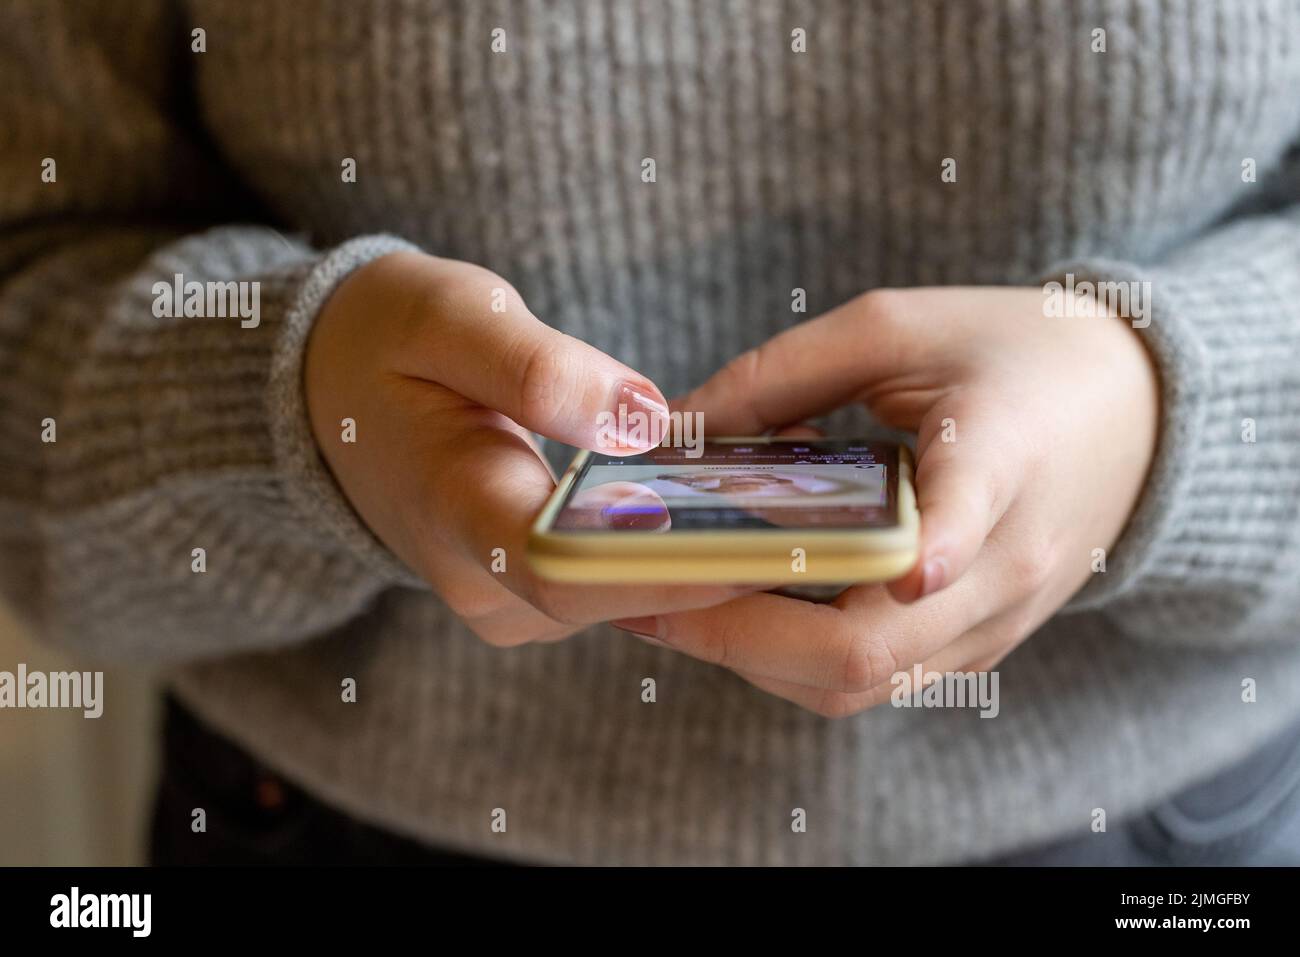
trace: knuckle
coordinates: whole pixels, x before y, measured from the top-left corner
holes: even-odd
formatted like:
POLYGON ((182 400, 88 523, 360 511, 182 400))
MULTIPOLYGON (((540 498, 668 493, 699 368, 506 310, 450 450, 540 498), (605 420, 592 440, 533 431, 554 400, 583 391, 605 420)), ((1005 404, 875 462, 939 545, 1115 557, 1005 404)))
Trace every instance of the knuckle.
POLYGON ((541 428, 554 421, 567 403, 569 390, 566 384, 572 381, 572 359, 561 343, 548 338, 538 341, 534 341, 523 347, 525 351, 517 357, 518 381, 521 412, 541 428))
POLYGON ((850 693, 859 693, 867 691, 884 681, 898 669, 897 657, 884 639, 870 636, 855 636, 848 644, 839 671, 839 682, 837 690, 850 693))
POLYGON ((855 303, 860 314, 866 322, 878 326, 888 326, 897 322, 906 314, 901 305, 902 294, 897 290, 886 288, 878 288, 866 292, 857 297, 855 303))
POLYGON ((704 649, 704 658, 711 663, 728 669, 738 663, 737 650, 745 636, 742 630, 724 616, 720 617, 711 627, 708 640, 704 649))
POLYGON ((1055 561, 1055 548, 1047 539, 1040 537, 1031 537, 1016 543, 1011 550, 1009 558, 1011 579, 1022 594, 1036 593, 1048 584, 1055 561))

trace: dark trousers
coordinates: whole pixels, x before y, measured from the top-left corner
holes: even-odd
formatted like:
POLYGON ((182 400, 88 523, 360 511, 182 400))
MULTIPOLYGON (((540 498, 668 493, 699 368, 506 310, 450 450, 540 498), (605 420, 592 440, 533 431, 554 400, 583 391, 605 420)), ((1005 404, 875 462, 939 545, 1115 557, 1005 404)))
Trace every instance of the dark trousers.
POLYGON ((430 847, 366 824, 320 802, 263 765, 237 745, 208 728, 169 695, 164 705, 162 772, 152 823, 150 860, 153 865, 393 865, 470 866, 502 863, 430 847), (194 811, 200 807, 206 816, 204 832, 194 831, 194 811))

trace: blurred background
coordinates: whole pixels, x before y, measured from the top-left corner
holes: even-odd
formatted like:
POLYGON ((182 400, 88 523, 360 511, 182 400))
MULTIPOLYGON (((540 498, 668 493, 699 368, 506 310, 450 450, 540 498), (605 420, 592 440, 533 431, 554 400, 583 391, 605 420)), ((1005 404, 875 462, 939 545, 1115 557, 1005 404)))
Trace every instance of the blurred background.
POLYGON ((134 865, 146 862, 147 827, 156 779, 158 691, 156 680, 140 670, 116 671, 79 660, 35 642, 24 631, 6 607, 0 603, 0 670, 14 672, 21 661, 31 670, 104 670, 104 713, 97 719, 86 719, 80 710, 0 710, 0 865, 134 865))

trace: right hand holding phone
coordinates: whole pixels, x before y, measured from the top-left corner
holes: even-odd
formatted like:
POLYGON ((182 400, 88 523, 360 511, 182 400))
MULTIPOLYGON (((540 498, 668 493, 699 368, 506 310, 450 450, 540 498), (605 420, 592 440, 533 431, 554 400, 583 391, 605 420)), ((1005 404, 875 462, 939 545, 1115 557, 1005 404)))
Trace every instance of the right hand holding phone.
POLYGON ((544 582, 531 573, 524 555, 529 527, 555 487, 555 479, 528 432, 533 431, 575 446, 620 455, 644 449, 598 447, 600 414, 619 407, 668 413, 661 392, 642 376, 589 345, 553 330, 532 315, 508 282, 480 266, 401 251, 371 261, 341 283, 319 314, 306 350, 305 381, 308 409, 318 446, 347 498, 377 537, 422 578, 477 635, 496 646, 562 638, 594 622, 713 606, 754 589, 732 586, 577 586, 544 582), (342 442, 340 424, 345 417, 356 421, 355 443, 342 442))

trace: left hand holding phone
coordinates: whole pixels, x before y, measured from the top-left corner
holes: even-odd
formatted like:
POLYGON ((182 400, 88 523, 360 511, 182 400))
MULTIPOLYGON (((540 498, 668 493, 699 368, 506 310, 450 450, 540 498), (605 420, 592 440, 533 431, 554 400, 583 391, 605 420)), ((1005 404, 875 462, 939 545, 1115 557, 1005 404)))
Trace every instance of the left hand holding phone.
POLYGON ((777 336, 738 358, 674 407, 702 414, 719 434, 756 434, 861 401, 885 424, 918 433, 916 484, 921 523, 920 559, 911 573, 887 585, 855 585, 830 604, 817 605, 767 593, 743 597, 718 607, 615 623, 687 654, 728 667, 757 686, 827 716, 851 715, 889 699, 894 676, 919 664, 925 672, 988 671, 1051 616, 1091 577, 1097 549, 1109 551, 1118 540, 1143 487, 1155 448, 1159 407, 1157 370, 1135 331, 1117 316, 1046 318, 1041 288, 946 288, 873 291, 777 336))

